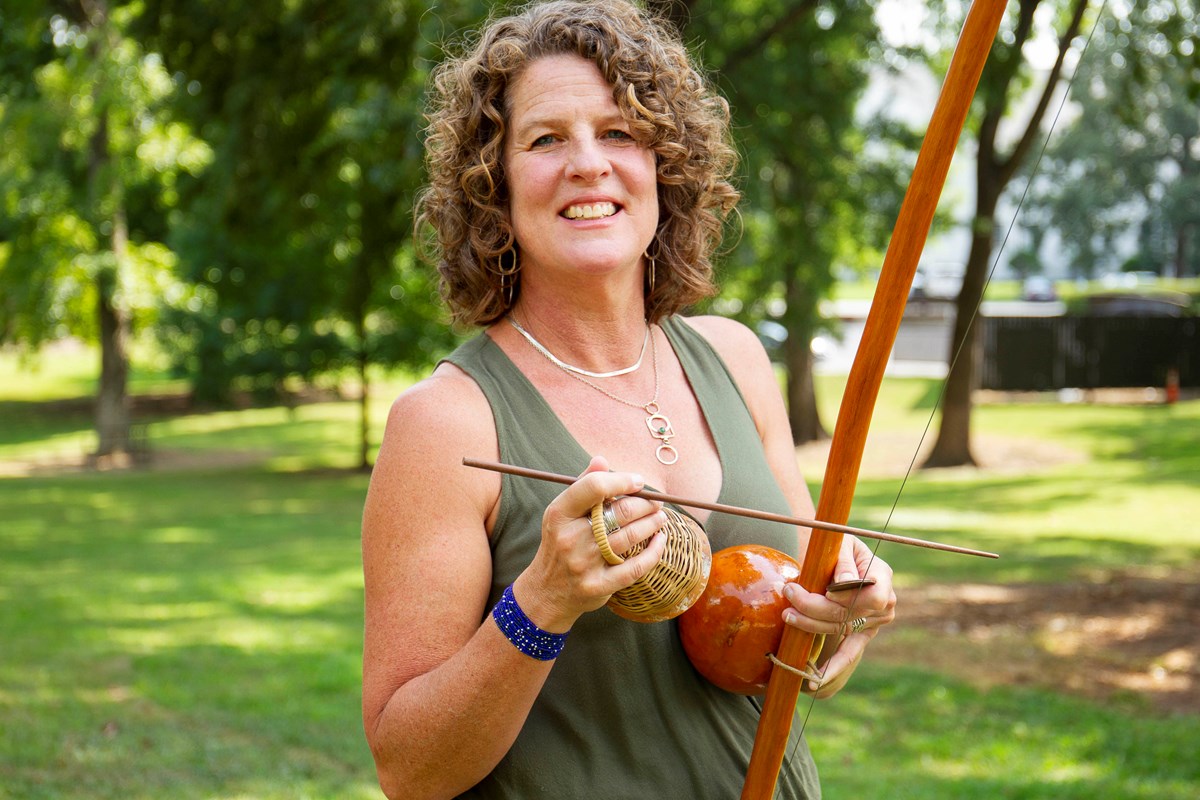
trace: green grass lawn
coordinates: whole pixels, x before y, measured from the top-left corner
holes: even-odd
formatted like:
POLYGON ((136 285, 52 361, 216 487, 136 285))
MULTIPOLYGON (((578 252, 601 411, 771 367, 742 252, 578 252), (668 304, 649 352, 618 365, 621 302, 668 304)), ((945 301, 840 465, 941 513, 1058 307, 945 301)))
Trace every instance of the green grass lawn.
POLYGON ((243 470, 117 473, 0 480, 0 504, 5 510, 0 546, 0 626, 5 632, 0 671, 0 798, 353 798, 378 796, 361 732, 357 702, 362 616, 357 521, 366 480, 362 475, 321 472, 282 473, 255 468, 243 470))
MULTIPOLYGON (((1145 564, 1179 567, 1200 563, 1200 538, 1195 535, 1194 520, 1200 517, 1200 401, 1171 405, 1062 405, 1048 398, 1041 402, 977 406, 974 418, 977 456, 987 462, 986 442, 1002 442, 1016 451, 1027 445, 1032 463, 1019 470, 939 470, 884 477, 871 476, 872 445, 869 439, 852 515, 858 524, 973 546, 1004 553, 999 563, 949 557, 930 551, 892 546, 881 552, 903 569, 899 580, 920 580, 1055 581, 1108 568, 1145 564), (1038 465, 1037 454, 1048 442, 1075 457, 1070 463, 1038 465)), ((910 451, 916 451, 936 399, 936 381, 889 380, 877 407, 875 426, 899 432, 910 451)), ((832 425, 843 382, 829 378, 823 385, 827 419, 832 425)), ((936 435, 936 422, 925 435, 928 445, 936 435)), ((811 475, 814 494, 819 491, 819 474, 811 475)))
MULTIPOLYGON (((200 414, 147 421, 155 452, 181 456, 185 468, 98 472, 43 472, 0 480, 0 798, 235 800, 380 797, 358 718, 362 612, 358 522, 367 477, 353 471, 357 407, 347 402, 200 414)), ((867 661, 847 692, 817 706, 807 727, 829 798, 1194 798, 1200 795, 1200 717, 1157 712, 1133 695, 1102 702, 1025 686, 982 686, 933 670, 867 661)), ((1001 551, 999 562, 891 547, 880 552, 897 568, 899 583, 1057 581, 1137 564, 1193 569, 1200 563, 1192 522, 1200 512, 1200 402, 1167 408, 1031 405, 980 408, 979 435, 1051 440, 1084 456, 1074 463, 1017 474, 932 473, 910 477, 890 523, 891 529, 1001 551)), ((0 462, 83 452, 91 444, 88 415, 74 406, 46 406, 46 401, 90 391, 86 360, 43 381, 0 355, 0 462)), ((920 380, 886 385, 877 426, 918 436, 929 413, 931 388, 920 380)), ((854 508, 857 523, 883 526, 899 489, 899 478, 866 471, 854 508)), ((376 439, 394 386, 377 393, 376 439)), ((160 375, 144 374, 137 385, 162 386, 160 375)), ((838 381, 823 383, 823 395, 836 401, 838 381)))

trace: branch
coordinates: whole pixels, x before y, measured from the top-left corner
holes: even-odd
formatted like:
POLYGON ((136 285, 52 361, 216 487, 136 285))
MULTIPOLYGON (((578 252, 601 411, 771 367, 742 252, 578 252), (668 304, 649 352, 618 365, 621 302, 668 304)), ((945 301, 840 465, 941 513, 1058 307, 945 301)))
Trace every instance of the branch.
POLYGON ((1034 13, 1042 0, 1020 0, 1018 7, 1018 16, 1009 48, 992 59, 988 70, 983 79, 984 88, 980 89, 984 100, 984 113, 979 126, 978 140, 980 165, 994 172, 998 170, 995 160, 997 130, 1008 112, 1010 101, 1010 87, 1017 75, 1023 62, 1022 49, 1032 32, 1034 13))
POLYGON ((1074 38, 1078 35, 1082 23, 1082 19, 1091 0, 1076 0, 1070 23, 1060 39, 1056 60, 1048 75, 1041 95, 1022 136, 1007 159, 998 165, 1002 182, 1007 184, 1020 166, 1035 140, 1040 137, 1040 127, 1062 73, 1066 55, 1074 38))
POLYGON ((792 25, 803 16, 811 12, 817 4, 817 0, 801 0, 798 4, 786 11, 777 19, 762 30, 749 41, 729 55, 722 64, 717 67, 718 71, 728 74, 736 71, 740 64, 760 51, 769 41, 792 25))

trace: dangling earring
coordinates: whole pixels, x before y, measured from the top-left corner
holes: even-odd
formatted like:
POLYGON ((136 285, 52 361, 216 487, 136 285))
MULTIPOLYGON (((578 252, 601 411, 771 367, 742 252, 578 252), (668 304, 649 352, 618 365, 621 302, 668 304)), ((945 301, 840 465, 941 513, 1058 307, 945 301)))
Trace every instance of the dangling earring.
POLYGON ((511 247, 497 255, 497 272, 500 277, 500 288, 508 307, 512 306, 516 280, 520 268, 516 250, 511 247), (506 269, 503 264, 503 259, 506 254, 511 254, 511 265, 506 269))
POLYGON ((653 293, 655 286, 655 258, 649 254, 648 249, 644 255, 649 261, 649 266, 647 271, 648 279, 649 292, 653 293))

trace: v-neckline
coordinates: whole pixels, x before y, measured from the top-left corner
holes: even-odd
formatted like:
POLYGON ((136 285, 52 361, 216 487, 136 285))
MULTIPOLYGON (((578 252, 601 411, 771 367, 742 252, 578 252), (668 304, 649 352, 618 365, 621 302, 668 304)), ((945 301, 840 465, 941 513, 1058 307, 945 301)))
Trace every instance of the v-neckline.
MULTIPOLYGON (((692 373, 689 369, 689 358, 680 357, 675 335, 667 322, 660 325, 683 371, 690 390, 697 402, 715 447, 721 474, 716 503, 725 502, 724 497, 727 487, 726 474, 726 461, 717 428, 713 426, 707 400, 696 391, 692 373)), ((541 392, 491 336, 484 332, 490 347, 494 348, 517 375, 531 395, 552 418, 559 434, 571 443, 582 463, 587 463, 591 456, 554 410, 541 392)), ((711 516, 711 511, 701 520, 697 515, 697 510, 670 504, 675 508, 693 518, 704 527, 711 516)), ((653 491, 659 491, 658 487, 649 484, 645 487, 653 491)))

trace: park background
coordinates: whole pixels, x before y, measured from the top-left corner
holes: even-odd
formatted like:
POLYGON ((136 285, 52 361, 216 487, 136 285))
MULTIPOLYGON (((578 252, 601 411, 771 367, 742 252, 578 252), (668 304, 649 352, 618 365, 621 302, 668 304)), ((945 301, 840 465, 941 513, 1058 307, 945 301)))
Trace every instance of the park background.
MULTIPOLYGON (((0 679, 0 798, 378 798, 358 714, 362 611, 357 521, 389 401, 458 340, 436 302, 430 270, 415 254, 410 207, 421 173, 421 93, 446 41, 484 15, 487 3, 192 2, 4 2, 0 7, 0 679)), ((1156 364, 1144 386, 1050 386, 1036 392, 980 389, 981 341, 965 325, 982 303, 1018 302, 1034 277, 1050 277, 1063 316, 1087 316, 1114 292, 1188 320, 1196 314, 1200 63, 1192 3, 1015 0, 984 78, 927 266, 956 265, 951 296, 933 299, 947 329, 936 354, 895 361, 878 406, 851 522, 1002 552, 1000 563, 885 547, 903 592, 902 623, 876 642, 852 689, 816 708, 807 727, 830 797, 1194 798, 1200 791, 1200 595, 1193 521, 1200 512, 1200 410, 1192 361, 1156 364)), ((868 299, 932 95, 903 89, 938 81, 963 15, 958 3, 651 2, 673 18, 731 102, 746 194, 739 227, 721 264, 718 310, 756 326, 774 349, 797 435, 797 453, 816 494, 845 373, 836 351, 854 328, 853 306, 868 299)))

